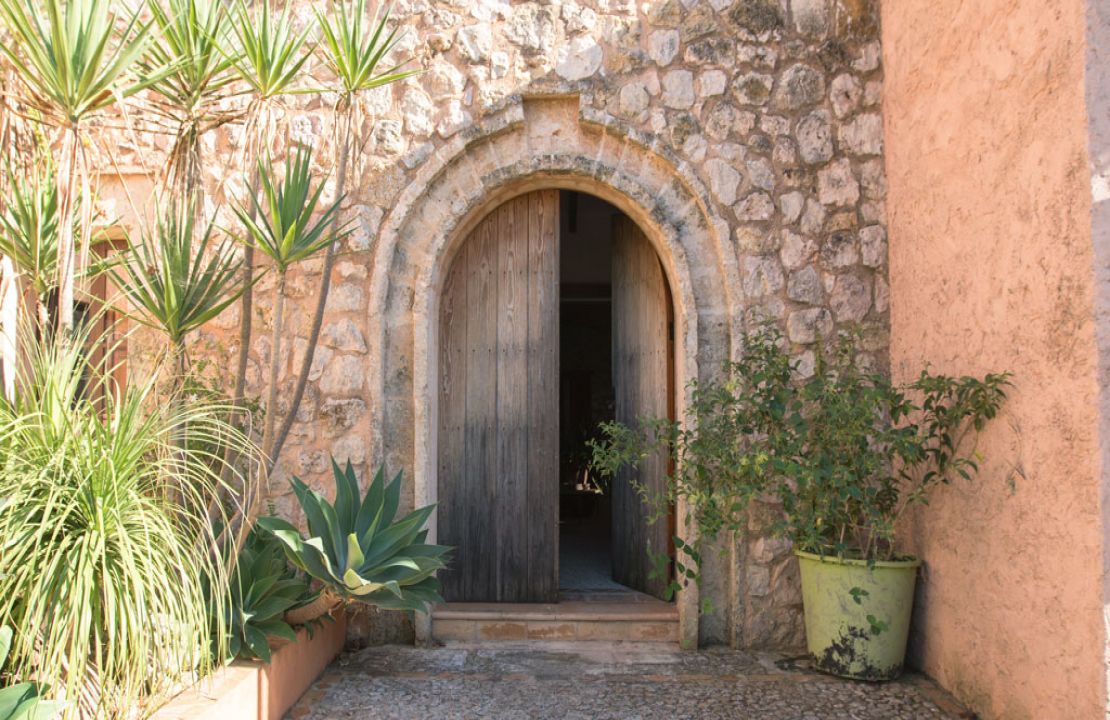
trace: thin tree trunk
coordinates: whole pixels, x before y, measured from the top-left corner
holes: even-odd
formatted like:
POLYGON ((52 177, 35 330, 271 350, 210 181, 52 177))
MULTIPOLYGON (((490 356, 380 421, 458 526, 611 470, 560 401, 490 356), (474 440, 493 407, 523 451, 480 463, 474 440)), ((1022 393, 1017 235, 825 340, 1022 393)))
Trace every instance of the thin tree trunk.
POLYGON ((73 330, 74 320, 75 252, 74 223, 74 212, 77 188, 77 162, 79 150, 79 136, 77 126, 72 126, 63 133, 62 152, 62 165, 59 169, 59 179, 62 189, 59 212, 58 247, 58 307, 57 314, 59 328, 68 331, 73 330))
MULTIPOLYGON (((321 329, 330 288, 331 274, 334 265, 337 241, 333 240, 326 249, 322 273, 321 284, 303 361, 288 412, 275 439, 268 463, 268 468, 272 469, 278 458, 294 422, 304 395, 321 329)), ((348 100, 346 109, 342 144, 340 149, 336 194, 339 198, 344 195, 351 142, 355 97, 348 100)), ((338 230, 342 210, 336 212, 330 232, 334 235, 338 230)))
POLYGON ((273 325, 271 337, 271 356, 268 395, 266 407, 266 415, 262 443, 262 451, 267 461, 266 481, 269 481, 269 471, 273 468, 276 458, 271 459, 274 430, 276 426, 277 412, 277 394, 280 365, 281 335, 285 298, 286 271, 282 270, 279 275, 275 291, 275 299, 273 325))

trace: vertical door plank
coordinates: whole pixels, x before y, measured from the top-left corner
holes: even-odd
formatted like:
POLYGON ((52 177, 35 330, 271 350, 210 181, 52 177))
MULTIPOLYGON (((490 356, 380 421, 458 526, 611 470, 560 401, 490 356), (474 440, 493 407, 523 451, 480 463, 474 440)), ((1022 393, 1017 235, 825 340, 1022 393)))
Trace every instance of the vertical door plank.
MULTIPOLYGON (((644 418, 668 417, 667 302, 666 282, 657 256, 644 235, 629 218, 621 216, 614 221, 612 285, 613 375, 616 421, 632 425, 644 418)), ((644 502, 636 486, 643 488, 650 497, 659 497, 666 487, 667 456, 659 451, 643 460, 637 469, 625 469, 614 479, 612 489, 612 543, 614 580, 660 598, 664 593, 668 581, 663 577, 649 578, 653 563, 649 556, 667 552, 670 544, 666 516, 648 523, 656 508, 644 502)))
POLYGON ((464 434, 466 411, 465 385, 466 373, 467 266, 464 247, 461 252, 462 258, 453 262, 446 278, 441 296, 439 338, 440 348, 438 414, 438 531, 441 542, 447 539, 457 547, 451 566, 440 574, 445 598, 465 595, 468 573, 460 571, 474 563, 470 543, 459 543, 458 538, 466 526, 466 518, 470 510, 467 506, 467 494, 453 491, 465 482, 463 471, 465 460, 464 434))
POLYGON ((496 510, 499 520, 497 547, 499 570, 499 600, 511 602, 525 600, 528 594, 526 525, 524 519, 528 474, 527 413, 529 380, 526 348, 528 340, 528 197, 523 195, 507 203, 498 210, 498 291, 497 314, 498 340, 497 375, 497 476, 498 488, 496 510))
POLYGON ((467 238, 445 280, 440 315, 439 435, 438 456, 441 542, 458 547, 451 572, 444 574, 444 597, 450 601, 552 601, 557 599, 558 429, 558 192, 544 191, 513 199, 490 214, 467 238))
POLYGON ((463 571, 469 574, 467 597, 476 600, 496 600, 497 566, 488 559, 495 556, 498 515, 492 511, 497 495, 496 469, 497 311, 498 284, 497 257, 498 250, 496 228, 492 222, 483 222, 467 244, 468 284, 466 408, 464 441, 466 450, 464 471, 465 477, 457 491, 466 495, 466 540, 474 554, 474 561, 463 571))
POLYGON ((555 602, 558 594, 559 430, 559 192, 553 190, 532 193, 529 197, 529 214, 528 251, 530 272, 528 362, 529 382, 528 435, 528 501, 525 515, 529 520, 527 530, 530 594, 535 600, 555 602))

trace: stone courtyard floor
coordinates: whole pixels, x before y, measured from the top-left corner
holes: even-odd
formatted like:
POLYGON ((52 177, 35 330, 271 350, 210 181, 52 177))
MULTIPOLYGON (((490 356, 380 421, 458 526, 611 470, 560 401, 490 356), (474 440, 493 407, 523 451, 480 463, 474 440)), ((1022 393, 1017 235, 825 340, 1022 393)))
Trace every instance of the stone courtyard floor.
POLYGON ((397 646, 373 647, 339 657, 287 715, 288 720, 496 719, 635 720, 727 719, 731 720, 920 719, 966 720, 974 717, 926 678, 910 673, 895 683, 871 684, 840 680, 808 671, 803 662, 770 654, 736 652, 725 649, 684 652, 657 644, 599 643, 564 645, 549 643, 538 649, 536 645, 454 645, 436 648, 397 646))

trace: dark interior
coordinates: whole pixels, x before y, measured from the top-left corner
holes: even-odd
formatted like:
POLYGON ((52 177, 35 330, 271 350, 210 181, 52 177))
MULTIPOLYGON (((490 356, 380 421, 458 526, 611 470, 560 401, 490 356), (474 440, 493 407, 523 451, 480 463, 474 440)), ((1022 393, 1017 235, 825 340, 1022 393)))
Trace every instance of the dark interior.
POLYGON ((611 377, 611 235, 613 218, 621 211, 599 198, 566 190, 561 195, 560 322, 560 591, 574 593, 627 589, 613 581, 610 554, 610 509, 608 500, 589 471, 587 440, 596 434, 599 422, 613 419, 613 389, 611 377))

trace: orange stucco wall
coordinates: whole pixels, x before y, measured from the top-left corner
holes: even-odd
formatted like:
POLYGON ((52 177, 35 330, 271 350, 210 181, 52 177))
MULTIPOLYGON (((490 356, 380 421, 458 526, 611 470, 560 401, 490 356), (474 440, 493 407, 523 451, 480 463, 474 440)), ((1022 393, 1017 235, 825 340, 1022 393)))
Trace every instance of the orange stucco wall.
POLYGON ((1103 718, 1106 702, 1103 655, 1098 363, 1085 92, 1086 4, 1083 0, 888 0, 882 4, 891 302, 891 367, 897 379, 910 379, 927 364, 940 372, 980 374, 1001 369, 1014 372, 1016 385, 1004 414, 979 442, 986 460, 979 480, 942 489, 904 528, 907 544, 926 561, 917 601, 910 659, 986 718, 1103 718))

